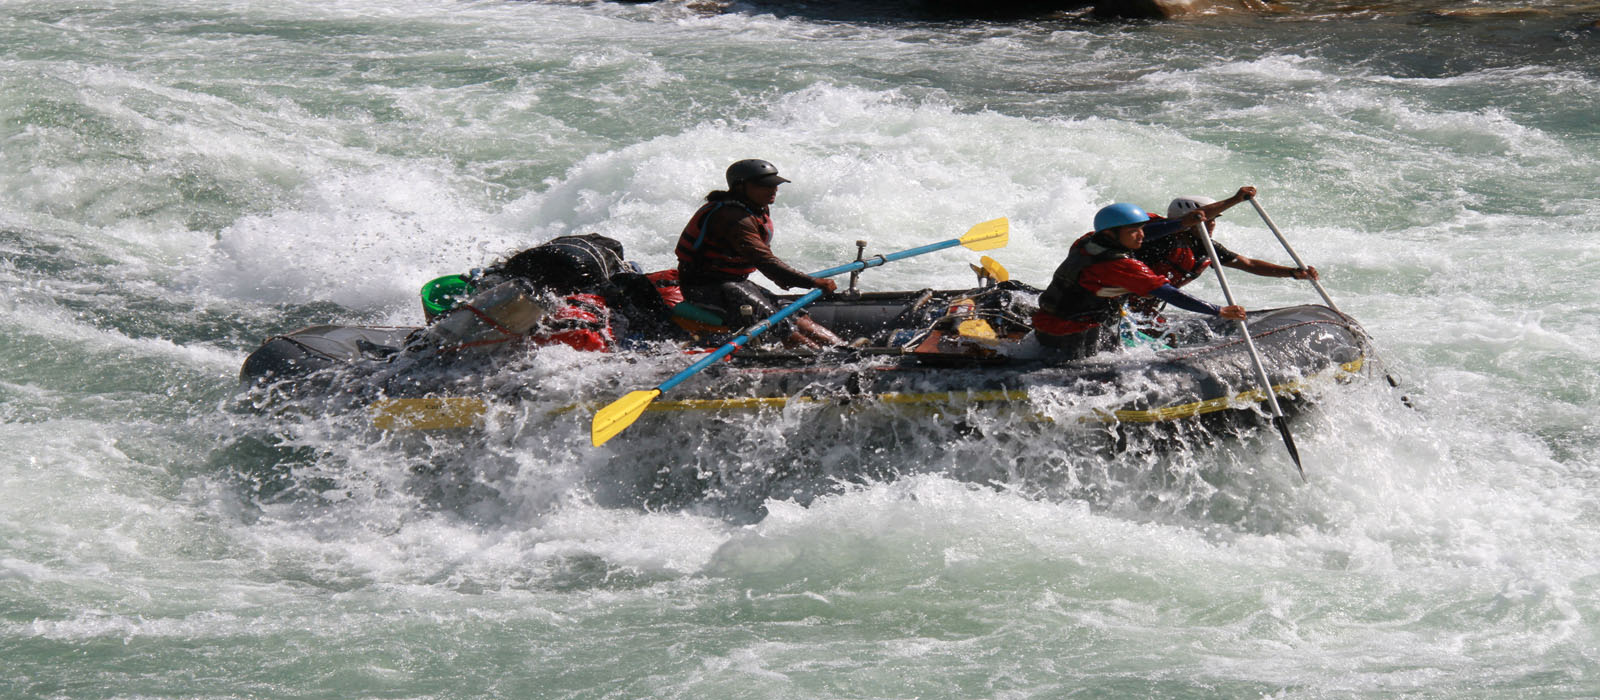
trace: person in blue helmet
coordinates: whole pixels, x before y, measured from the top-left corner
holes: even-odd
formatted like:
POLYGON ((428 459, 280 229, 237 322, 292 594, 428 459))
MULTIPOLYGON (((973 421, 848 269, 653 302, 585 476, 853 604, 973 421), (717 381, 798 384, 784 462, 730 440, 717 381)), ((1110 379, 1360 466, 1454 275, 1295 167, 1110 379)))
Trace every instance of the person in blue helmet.
POLYGON ((1196 209, 1175 220, 1153 220, 1141 207, 1127 203, 1116 203, 1100 209, 1094 217, 1094 231, 1077 238, 1039 300, 1039 309, 1032 318, 1038 342, 1069 359, 1082 359, 1103 350, 1113 335, 1100 332, 1103 326, 1119 316, 1120 297, 1154 297, 1190 311, 1236 320, 1245 319, 1245 310, 1238 306, 1219 307, 1183 293, 1134 256, 1145 240, 1147 227, 1159 229, 1158 236, 1202 224, 1208 216, 1204 210, 1196 209))

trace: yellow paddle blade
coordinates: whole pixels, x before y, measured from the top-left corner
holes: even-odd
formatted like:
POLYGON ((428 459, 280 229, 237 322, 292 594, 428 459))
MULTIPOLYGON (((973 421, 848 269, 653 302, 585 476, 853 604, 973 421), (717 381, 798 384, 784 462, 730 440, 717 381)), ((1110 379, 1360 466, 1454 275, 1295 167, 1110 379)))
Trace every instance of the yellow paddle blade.
POLYGON ((591 441, 593 446, 600 446, 624 430, 637 420, 647 408, 662 392, 658 389, 634 391, 599 410, 593 417, 591 428, 591 441))
POLYGON ((475 425, 487 409, 487 403, 480 399, 467 397, 438 397, 434 398, 405 398, 383 399, 368 405, 374 427, 383 430, 431 430, 469 428, 475 425))
POLYGON ((1009 273, 1002 265, 989 256, 981 256, 980 261, 981 269, 997 282, 1004 282, 1009 280, 1009 273))
POLYGON ((978 341, 989 344, 998 342, 998 337, 992 326, 986 320, 973 318, 962 321, 958 324, 957 333, 959 337, 978 341))
POLYGON ((975 225, 964 235, 960 239, 960 245, 976 251, 981 251, 1004 247, 1008 242, 1009 223, 1007 218, 1003 217, 975 225))

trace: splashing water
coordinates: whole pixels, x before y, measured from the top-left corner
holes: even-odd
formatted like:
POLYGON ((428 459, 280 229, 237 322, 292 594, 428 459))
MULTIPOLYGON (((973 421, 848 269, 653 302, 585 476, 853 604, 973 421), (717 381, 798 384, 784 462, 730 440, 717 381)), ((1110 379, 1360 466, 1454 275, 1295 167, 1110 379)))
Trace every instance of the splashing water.
MULTIPOLYGON (((1600 572, 1586 551, 1600 529, 1595 462, 1600 300, 1592 290, 1600 102, 1592 8, 1482 5, 1484 18, 1449 7, 1376 5, 1353 18, 1294 3, 1282 14, 1167 24, 1096 25, 1074 17, 988 21, 821 16, 798 5, 747 5, 719 15, 688 4, 137 1, 91 4, 47 1, 0 7, 0 149, 0 353, 0 694, 9 697, 1055 697, 1077 692, 1106 696, 1593 695, 1600 572), (981 220, 1010 216, 1012 245, 993 254, 1017 279, 1042 284, 1100 205, 1128 200, 1158 211, 1174 195, 1224 196, 1249 184, 1340 303, 1369 330, 1418 411, 1375 382, 1327 388, 1295 431, 1311 480, 1302 486, 1271 431, 1184 431, 1171 444, 1004 411, 880 412, 810 404, 722 419, 649 418, 603 449, 588 448, 581 419, 548 417, 569 387, 653 385, 677 366, 645 363, 613 376, 565 350, 542 353, 517 370, 541 383, 472 434, 380 434, 355 413, 259 414, 245 409, 234 378, 244 356, 267 336, 318 322, 416 325, 419 284, 559 234, 594 231, 619 239, 648 270, 671 267, 674 236, 728 161, 767 157, 790 178, 775 208, 778 254, 813 270, 853 258, 856 238, 886 252, 953 237, 981 220)), ((968 260, 952 252, 887 266, 862 277, 868 290, 966 286, 968 260)), ((1286 263, 1270 232, 1245 208, 1225 215, 1217 236, 1241 254, 1286 263)), ((1254 308, 1314 301, 1303 283, 1234 275, 1236 290, 1254 308)))

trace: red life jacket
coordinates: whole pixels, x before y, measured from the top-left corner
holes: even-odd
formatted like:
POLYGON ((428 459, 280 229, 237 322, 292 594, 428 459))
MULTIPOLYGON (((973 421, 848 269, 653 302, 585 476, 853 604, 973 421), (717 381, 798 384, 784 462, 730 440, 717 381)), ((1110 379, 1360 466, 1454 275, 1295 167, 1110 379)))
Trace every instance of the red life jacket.
POLYGON ((1211 265, 1211 259, 1195 255, 1195 250, 1189 247, 1183 246, 1174 249, 1161 260, 1150 265, 1153 271, 1166 277, 1174 287, 1181 287, 1200 277, 1211 265))
MULTIPOLYGON (((1156 242, 1147 241, 1143 247, 1134 253, 1134 257, 1143 262, 1155 272, 1167 278, 1174 287, 1182 287, 1201 277, 1214 262, 1206 255, 1203 244, 1190 229, 1173 234, 1169 237, 1156 242)), ((1220 244, 1214 242, 1219 259, 1230 262, 1237 256, 1220 244)), ((1160 219, 1153 214, 1151 219, 1160 219)))
POLYGON ((614 347, 615 340, 609 322, 610 312, 603 298, 592 294, 573 294, 563 298, 565 305, 548 314, 542 323, 529 336, 530 341, 539 346, 563 344, 579 350, 606 352, 614 347))
POLYGON ((646 278, 650 280, 663 302, 670 308, 684 301, 684 296, 681 290, 679 279, 679 273, 677 269, 669 269, 646 274, 646 278))
POLYGON ((1166 280, 1152 272, 1145 264, 1132 257, 1132 251, 1113 244, 1109 238, 1093 233, 1079 238, 1071 247, 1068 257, 1056 270, 1049 286, 1039 297, 1039 310, 1033 317, 1035 330, 1048 335, 1063 335, 1081 332, 1107 322, 1116 316, 1120 307, 1118 297, 1143 295, 1164 284, 1166 280), (1094 271, 1087 281, 1083 277, 1094 271))
POLYGON ((770 214, 758 213, 740 201, 733 199, 704 204, 690 220, 681 234, 675 252, 681 267, 687 265, 692 268, 707 268, 720 273, 740 278, 747 277, 757 269, 754 263, 738 254, 724 241, 708 233, 710 217, 724 206, 738 206, 756 218, 763 241, 770 244, 774 230, 770 214))
POLYGON ((1054 272, 1051 283, 1038 299, 1039 310, 1059 318, 1092 322, 1109 317, 1116 310, 1116 305, 1096 290, 1089 290, 1079 283, 1082 273, 1092 265, 1131 258, 1132 251, 1109 243, 1109 239, 1103 239, 1096 233, 1088 233, 1076 240, 1069 249, 1069 255, 1054 272))

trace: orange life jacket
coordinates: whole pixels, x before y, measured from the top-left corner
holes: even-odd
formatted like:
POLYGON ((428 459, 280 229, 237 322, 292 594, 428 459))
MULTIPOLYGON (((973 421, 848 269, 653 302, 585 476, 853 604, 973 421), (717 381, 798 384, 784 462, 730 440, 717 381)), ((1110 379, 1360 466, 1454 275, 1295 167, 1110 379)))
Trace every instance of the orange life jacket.
POLYGON ((744 278, 757 270, 754 262, 745 258, 734 251, 727 242, 709 234, 708 228, 712 214, 725 206, 738 206, 757 219, 763 241, 770 244, 774 230, 770 214, 758 213, 736 199, 714 202, 708 202, 699 209, 682 231, 675 252, 681 267, 686 264, 695 267, 708 268, 733 277, 744 278))

